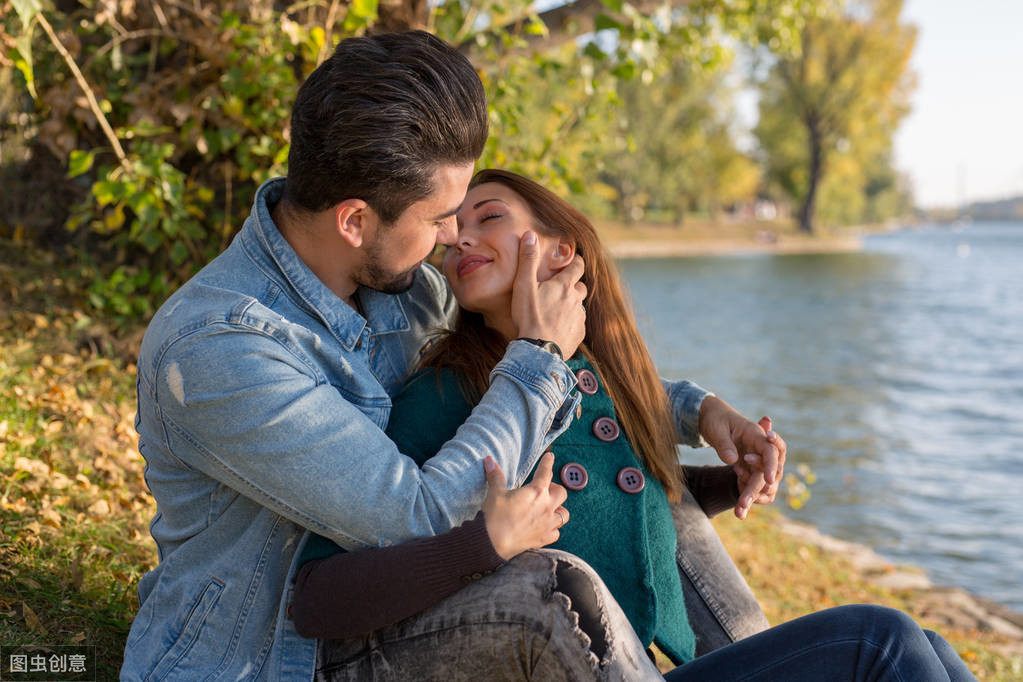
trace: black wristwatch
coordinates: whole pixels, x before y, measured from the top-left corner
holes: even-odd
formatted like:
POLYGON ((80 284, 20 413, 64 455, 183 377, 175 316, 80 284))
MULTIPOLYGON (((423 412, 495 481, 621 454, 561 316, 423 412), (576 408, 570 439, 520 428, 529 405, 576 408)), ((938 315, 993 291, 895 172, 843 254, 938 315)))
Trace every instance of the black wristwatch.
POLYGON ((527 342, 536 346, 553 354, 563 361, 565 360, 562 352, 558 345, 551 341, 547 341, 542 339, 523 337, 521 337, 514 340, 521 340, 527 342))

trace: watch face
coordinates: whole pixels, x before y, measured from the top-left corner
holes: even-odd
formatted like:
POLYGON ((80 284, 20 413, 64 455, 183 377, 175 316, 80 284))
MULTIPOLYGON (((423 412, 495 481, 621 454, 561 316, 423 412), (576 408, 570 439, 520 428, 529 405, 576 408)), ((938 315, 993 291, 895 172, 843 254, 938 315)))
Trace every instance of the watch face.
POLYGON ((546 341, 540 346, 545 350, 563 359, 563 355, 559 347, 554 343, 550 341, 546 341))

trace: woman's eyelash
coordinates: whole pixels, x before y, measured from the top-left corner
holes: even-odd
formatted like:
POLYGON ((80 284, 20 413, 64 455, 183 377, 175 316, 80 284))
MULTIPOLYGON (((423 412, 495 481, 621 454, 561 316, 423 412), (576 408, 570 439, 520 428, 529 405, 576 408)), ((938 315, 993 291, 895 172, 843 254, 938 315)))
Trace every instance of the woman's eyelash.
POLYGON ((480 221, 481 223, 486 221, 492 218, 498 218, 503 215, 499 213, 488 213, 481 216, 480 221))

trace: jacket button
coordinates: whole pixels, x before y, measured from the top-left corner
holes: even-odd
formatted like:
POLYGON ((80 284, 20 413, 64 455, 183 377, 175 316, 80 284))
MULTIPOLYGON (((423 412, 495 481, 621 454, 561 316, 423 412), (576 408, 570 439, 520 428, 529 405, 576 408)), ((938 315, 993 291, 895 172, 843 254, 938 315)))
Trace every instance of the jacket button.
POLYGON ((620 428, 616 421, 607 417, 600 417, 593 422, 592 426, 592 430, 595 436, 600 440, 606 442, 611 442, 618 438, 620 432, 620 428))
POLYGON ((588 395, 592 395, 596 393, 599 387, 598 381, 594 373, 588 369, 581 369, 576 372, 576 376, 579 390, 588 395))
POLYGON ((563 485, 570 490, 577 491, 585 488, 588 482, 588 474, 585 468, 579 463, 571 462, 564 465, 560 471, 560 479, 563 485))
POLYGON ((645 478, 643 473, 638 469, 634 467, 624 467, 619 472, 617 476, 617 483, 620 488, 627 493, 632 494, 636 494, 643 490, 645 483, 645 478))

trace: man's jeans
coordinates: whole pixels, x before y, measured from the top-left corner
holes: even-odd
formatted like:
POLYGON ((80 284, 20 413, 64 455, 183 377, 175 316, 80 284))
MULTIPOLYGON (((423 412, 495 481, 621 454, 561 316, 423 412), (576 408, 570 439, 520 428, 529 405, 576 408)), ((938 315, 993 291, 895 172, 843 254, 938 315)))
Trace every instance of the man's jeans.
MULTIPOLYGON (((359 639, 322 642, 317 680, 395 679, 496 680, 504 679, 583 680, 594 679, 625 680, 661 679, 617 604, 588 565, 571 555, 548 549, 521 555, 496 572, 419 615, 359 639), (591 579, 558 585, 557 562, 576 568, 591 579), (606 648, 600 661, 589 650, 606 648), (598 616, 587 618, 587 613, 595 603, 598 616)), ((684 495, 681 504, 671 506, 679 543, 677 558, 689 617, 697 637, 697 656, 768 628, 768 623, 756 600, 724 548, 709 521, 690 495, 684 495)))
POLYGON ((858 604, 836 607, 793 620, 701 657, 667 674, 664 678, 672 682, 733 682, 739 680, 750 682, 817 682, 823 680, 835 680, 883 682, 967 682, 976 680, 952 647, 938 634, 922 629, 905 613, 882 606, 858 604))

